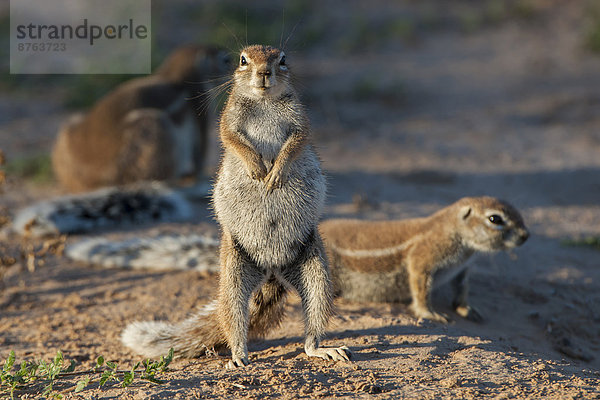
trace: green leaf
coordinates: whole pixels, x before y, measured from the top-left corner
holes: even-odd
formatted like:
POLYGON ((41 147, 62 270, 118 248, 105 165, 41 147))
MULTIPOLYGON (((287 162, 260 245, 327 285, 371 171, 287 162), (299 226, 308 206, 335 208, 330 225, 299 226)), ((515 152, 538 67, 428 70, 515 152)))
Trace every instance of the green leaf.
POLYGON ((113 377, 114 373, 112 370, 107 370, 109 371, 104 371, 101 376, 101 378, 99 384, 101 386, 103 386, 109 379, 113 377))
POLYGON ((106 365, 110 368, 114 370, 116 370, 118 368, 118 364, 114 362, 108 361, 106 361, 106 365))
POLYGON ((125 387, 126 387, 132 384, 134 380, 135 373, 133 372, 124 372, 124 375, 122 385, 120 386, 125 387))
POLYGON ((90 381, 90 377, 87 377, 79 381, 78 382, 75 389, 75 393, 77 393, 83 390, 88 385, 90 381))
POLYGON ((43 395, 46 396, 51 392, 52 392, 53 388, 53 383, 51 382, 44 388, 43 395))
POLYGON ((44 360, 40 360, 38 364, 38 368, 40 372, 40 373, 45 374, 49 373, 48 372, 48 366, 44 360))
POLYGON ((104 358, 103 356, 99 356, 96 361, 96 367, 101 367, 104 363, 104 358))
POLYGON ((164 372, 172 361, 174 356, 174 349, 172 348, 170 348, 168 355, 165 357, 161 357, 161 364, 162 364, 161 368, 161 372, 164 372))
POLYGON ((73 372, 75 369, 76 364, 74 360, 72 360, 68 368, 63 371, 63 372, 68 373, 73 372))
POLYGON ((59 350, 58 350, 54 359, 54 365, 62 365, 64 358, 62 352, 59 350))
POLYGON ((11 350, 8 358, 5 362, 3 369, 4 372, 7 372, 11 370, 14 364, 15 360, 15 355, 14 351, 11 350))
POLYGON ((20 369, 17 373, 17 376, 23 377, 24 376, 29 373, 30 373, 30 368, 28 368, 28 363, 25 361, 24 360, 21 364, 20 369))
POLYGON ((32 381, 36 379, 37 375, 37 372, 40 368, 39 364, 34 364, 32 363, 27 366, 28 369, 27 374, 27 379, 28 381, 32 381))

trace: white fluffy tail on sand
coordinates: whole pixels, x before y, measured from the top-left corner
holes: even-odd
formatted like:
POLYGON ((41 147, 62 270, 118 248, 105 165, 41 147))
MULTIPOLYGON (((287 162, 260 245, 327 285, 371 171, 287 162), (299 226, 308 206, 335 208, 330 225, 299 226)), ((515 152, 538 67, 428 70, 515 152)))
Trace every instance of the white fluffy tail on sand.
MULTIPOLYGON (((204 354, 208 351, 218 352, 227 347, 227 339, 221 328, 218 308, 218 301, 214 300, 181 322, 173 324, 161 321, 152 321, 134 322, 128 325, 121 336, 123 344, 137 353, 147 357, 156 357, 167 354, 170 348, 174 349, 175 355, 181 357, 196 357, 204 354)), ((248 335, 250 339, 263 337, 276 327, 280 325, 285 313, 286 287, 273 277, 264 283, 262 287, 253 293, 249 305, 249 320, 248 335)))
POLYGON ((176 356, 193 357, 201 355, 208 351, 217 351, 225 346, 225 339, 218 328, 218 322, 216 318, 216 300, 203 307, 197 312, 181 322, 174 324, 162 321, 139 321, 131 323, 126 327, 121 336, 122 343, 138 354, 151 358, 157 358, 167 354, 172 347, 176 356))
POLYGON ((187 220, 193 216, 192 206, 185 197, 185 193, 173 189, 159 182, 143 182, 121 187, 110 187, 82 194, 59 197, 49 200, 39 202, 19 211, 14 219, 11 230, 21 235, 36 236, 81 233, 102 229, 112 229, 147 223, 187 220))
POLYGON ((166 322, 158 321, 137 321, 129 324, 122 333, 121 338, 122 343, 127 347, 131 349, 136 353, 149 358, 157 358, 167 354, 172 346, 172 339, 176 336, 178 329, 177 325, 170 324, 166 322))
POLYGON ((181 270, 218 271, 219 267, 218 252, 219 240, 208 236, 192 235, 161 235, 156 237, 146 238, 133 238, 122 241, 111 241, 102 237, 85 239, 67 246, 64 254, 71 259, 110 268, 145 268, 150 269, 181 270))

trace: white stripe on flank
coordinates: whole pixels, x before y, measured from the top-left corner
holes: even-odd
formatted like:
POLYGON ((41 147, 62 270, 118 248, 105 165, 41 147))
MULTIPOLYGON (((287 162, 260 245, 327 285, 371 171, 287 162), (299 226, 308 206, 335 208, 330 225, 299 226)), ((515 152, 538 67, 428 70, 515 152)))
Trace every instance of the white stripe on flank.
POLYGON ((343 256, 349 257, 360 258, 382 257, 387 256, 393 255, 402 251, 407 248, 417 240, 420 239, 421 235, 418 235, 398 245, 390 247, 378 249, 360 250, 347 249, 338 247, 336 245, 329 243, 329 245, 334 251, 343 256))

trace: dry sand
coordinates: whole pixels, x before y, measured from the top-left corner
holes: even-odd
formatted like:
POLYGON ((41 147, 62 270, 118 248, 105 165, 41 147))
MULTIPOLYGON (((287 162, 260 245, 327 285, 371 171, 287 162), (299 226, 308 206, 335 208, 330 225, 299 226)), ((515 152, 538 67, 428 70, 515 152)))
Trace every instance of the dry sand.
MULTIPOLYGON (((352 363, 310 360, 302 353, 302 326, 298 298, 291 298, 286 322, 264 340, 250 343, 250 366, 229 372, 222 369, 226 356, 174 361, 163 385, 138 384, 126 389, 94 386, 78 395, 69 394, 66 398, 121 399, 282 398, 543 398, 547 399, 600 398, 600 253, 595 249, 565 246, 562 240, 600 234, 600 58, 582 51, 579 26, 584 8, 577 2, 559 3, 560 9, 540 8, 534 21, 508 21, 470 35, 450 30, 425 34, 414 46, 395 46, 365 53, 340 56, 321 48, 296 54, 290 61, 300 73, 318 147, 330 180, 327 215, 380 219, 422 216, 465 195, 494 195, 510 201, 522 211, 533 237, 513 253, 478 257, 472 261, 471 301, 487 318, 481 325, 454 316, 447 306, 449 293, 438 292, 435 306, 455 319, 447 326, 411 318, 405 305, 365 304, 337 301, 338 315, 332 322, 324 345, 348 345, 355 355, 352 363), (403 91, 398 97, 374 94, 364 98, 353 95, 353 82, 374 75, 383 82, 401 79, 403 91)), ((50 253, 29 272, 26 260, 4 269, 0 299, 0 353, 4 358, 12 348, 20 359, 50 358, 60 348, 68 359, 75 359, 82 369, 91 366, 98 354, 127 366, 139 359, 120 344, 119 333, 129 321, 149 319, 179 320, 214 296, 218 277, 207 273, 110 270, 79 264, 50 253)), ((67 113, 59 107, 47 106, 43 97, 15 98, 1 95, 0 112, 11 114, 0 121, 0 145, 9 156, 48 147, 57 124, 67 113), (48 114, 52 123, 40 124, 48 114)), ((10 179, 0 203, 10 212, 34 200, 61 193, 59 189, 10 179)), ((138 228, 114 237, 170 232, 218 233, 205 203, 198 202, 199 217, 190 223, 138 228)), ((17 254, 20 241, 14 238, 1 243, 1 255, 17 254)))

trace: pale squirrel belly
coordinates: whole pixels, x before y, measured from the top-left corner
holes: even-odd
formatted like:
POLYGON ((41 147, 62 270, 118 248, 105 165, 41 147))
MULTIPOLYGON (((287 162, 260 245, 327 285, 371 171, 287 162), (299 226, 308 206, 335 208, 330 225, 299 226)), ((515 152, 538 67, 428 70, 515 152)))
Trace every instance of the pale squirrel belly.
POLYGON ((300 156, 293 161, 283 187, 268 193, 263 182, 251 179, 248 175, 242 162, 232 154, 228 154, 224 157, 222 170, 215 187, 213 200, 217 218, 225 229, 230 232, 248 254, 252 254, 259 265, 264 267, 285 265, 294 261, 304 246, 306 241, 316 228, 318 220, 324 207, 326 187, 325 179, 321 171, 320 162, 311 147, 307 146, 300 156))

